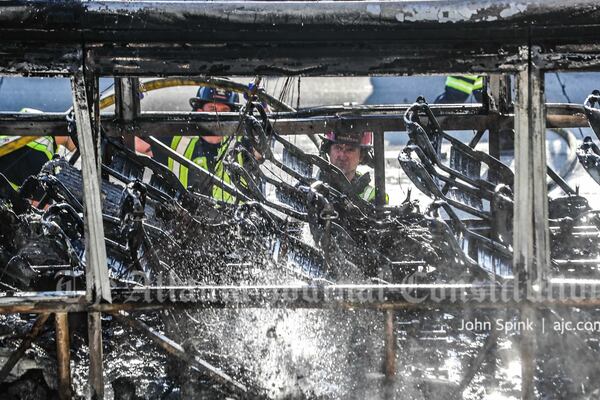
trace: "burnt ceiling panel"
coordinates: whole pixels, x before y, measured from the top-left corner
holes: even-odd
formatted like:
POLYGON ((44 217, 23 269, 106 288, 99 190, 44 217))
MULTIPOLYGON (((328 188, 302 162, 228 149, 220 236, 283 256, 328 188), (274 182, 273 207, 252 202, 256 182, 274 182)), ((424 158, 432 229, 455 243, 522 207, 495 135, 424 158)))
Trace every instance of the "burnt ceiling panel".
MULTIPOLYGON (((572 1, 509 1, 454 1, 328 2, 222 2, 190 1, 169 2, 135 1, 7 1, 0 4, 0 47, 18 46, 23 52, 7 52, 0 64, 1 73, 49 74, 63 69, 65 60, 80 61, 71 57, 74 45, 88 52, 86 63, 102 74, 253 74, 257 73, 342 75, 365 74, 392 74, 510 70, 518 57, 518 46, 539 45, 544 53, 555 53, 559 46, 595 44, 600 34, 600 6, 597 1, 586 0, 572 1), (46 46, 52 49, 53 58, 42 54, 46 46), (9 67, 29 63, 28 69, 9 67)), ((576 64, 578 68, 586 68, 585 62, 576 64)))

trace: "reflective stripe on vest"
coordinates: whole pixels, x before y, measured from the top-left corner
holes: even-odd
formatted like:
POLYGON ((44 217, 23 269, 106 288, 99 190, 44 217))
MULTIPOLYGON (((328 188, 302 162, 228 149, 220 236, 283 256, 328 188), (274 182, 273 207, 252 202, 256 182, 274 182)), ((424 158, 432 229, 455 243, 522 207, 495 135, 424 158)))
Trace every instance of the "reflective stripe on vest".
MULTIPOLYGON (((231 178, 225 171, 222 161, 224 154, 228 147, 225 143, 219 147, 215 158, 216 162, 214 171, 210 171, 208 158, 204 156, 197 157, 192 159, 199 137, 190 137, 174 136, 170 147, 178 153, 191 160, 205 170, 211 172, 220 179, 226 183, 231 184, 231 178)), ((178 178, 185 187, 188 188, 188 179, 189 169, 170 157, 167 161, 168 167, 178 178)), ((212 198, 231 203, 235 202, 235 197, 231 195, 214 184, 212 190, 212 198)), ((238 161, 241 165, 241 153, 238 158, 238 161)))
POLYGON ((34 141, 27 144, 27 146, 35 150, 43 152, 48 158, 50 160, 52 159, 55 153, 55 149, 54 142, 53 138, 46 136, 47 137, 42 137, 34 141))
MULTIPOLYGON (((48 159, 48 160, 52 160, 55 153, 55 145, 54 138, 50 136, 45 136, 37 139, 26 144, 25 147, 29 147, 31 149, 42 152, 48 159)), ((14 183, 9 181, 10 185, 16 190, 20 190, 20 186, 14 183)), ((10 136, 0 135, 0 141, 7 138, 13 138, 10 136)))
POLYGON ((369 202, 375 199, 375 188, 369 185, 367 185, 367 186, 359 196, 364 200, 369 202))
MULTIPOLYGON (((217 162, 215 166, 215 170, 214 174, 227 184, 231 184, 231 178, 225 170, 223 162, 222 162, 226 152, 229 147, 227 143, 224 143, 219 149, 216 158, 217 162)), ((234 203, 236 200, 235 196, 231 195, 226 191, 215 185, 213 185, 212 196, 215 199, 230 203, 234 203)), ((243 164, 243 155, 240 151, 235 158, 237 162, 241 167, 243 164)), ((247 185, 244 179, 240 177, 240 182, 243 186, 247 185)), ((236 139, 241 141, 241 136, 236 139)))
MULTIPOLYGON (((370 202, 374 202, 375 200, 376 195, 376 191, 374 187, 369 185, 367 185, 367 186, 359 196, 364 200, 370 202)), ((385 205, 389 204, 389 197, 387 193, 385 195, 385 205)))
MULTIPOLYGON (((176 136, 172 139, 170 148, 189 159, 191 159, 198 137, 176 136)), ((188 186, 188 168, 180 164, 178 161, 168 158, 168 167, 178 178, 187 189, 188 186)))
POLYGON ((483 88, 483 77, 475 75, 466 75, 462 76, 451 76, 447 77, 446 81, 445 86, 456 90, 470 95, 474 90, 479 90, 483 88))
MULTIPOLYGON (((55 152, 55 148, 54 141, 53 137, 48 136, 44 136, 37 139, 26 144, 25 146, 40 152, 44 153, 50 161, 53 157, 55 152)), ((8 138, 11 138, 11 136, 0 135, 0 140, 8 138)))
MULTIPOLYGON (((231 185, 231 180, 230 176, 226 172, 223 163, 224 154, 229 147, 227 143, 224 143, 218 150, 217 154, 215 158, 216 162, 214 170, 214 175, 216 176, 224 182, 231 185)), ((214 199, 226 202, 231 203, 235 202, 235 197, 231 195, 227 192, 216 185, 213 185, 212 192, 212 196, 214 199)), ((200 157, 203 159, 202 161, 205 166, 204 168, 208 170, 208 159, 205 157, 200 157)))

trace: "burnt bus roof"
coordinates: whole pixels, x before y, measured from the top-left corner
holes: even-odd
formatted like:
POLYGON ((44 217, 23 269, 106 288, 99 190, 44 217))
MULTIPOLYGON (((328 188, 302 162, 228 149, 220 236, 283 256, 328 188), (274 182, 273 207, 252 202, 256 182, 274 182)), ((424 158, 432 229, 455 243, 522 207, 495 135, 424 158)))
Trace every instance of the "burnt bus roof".
POLYGON ((318 2, 216 2, 194 1, 164 2, 80 1, 7 1, 0 4, 0 44, 4 52, 0 62, 0 73, 29 75, 70 74, 85 61, 86 67, 102 75, 188 75, 209 74, 338 75, 513 71, 521 68, 523 59, 518 48, 531 44, 539 46, 547 69, 589 69, 598 66, 597 39, 600 35, 600 7, 595 0, 465 1, 318 2))

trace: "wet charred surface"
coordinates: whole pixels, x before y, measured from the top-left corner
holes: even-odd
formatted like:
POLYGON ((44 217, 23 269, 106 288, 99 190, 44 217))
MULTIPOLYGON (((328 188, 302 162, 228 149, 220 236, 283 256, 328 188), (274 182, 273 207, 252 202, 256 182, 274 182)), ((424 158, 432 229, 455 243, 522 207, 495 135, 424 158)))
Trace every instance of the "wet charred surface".
MULTIPOLYGON (((371 312, 234 310, 218 312, 209 310, 185 315, 162 314, 159 321, 156 316, 135 316, 161 331, 165 329, 190 352, 219 367, 244 384, 258 397, 306 399, 321 398, 381 398, 387 389, 382 372, 381 314, 371 312)), ((403 312, 396 315, 398 371, 393 385, 393 393, 415 399, 443 399, 456 391, 464 371, 468 371, 482 351, 485 355, 472 381, 460 398, 476 399, 489 392, 509 398, 519 396, 520 378, 519 351, 520 335, 514 330, 502 331, 509 321, 517 322, 517 313, 447 312, 403 312), (490 326, 461 331, 466 321, 479 321, 490 326)), ((139 337, 110 318, 103 320, 106 382, 109 396, 116 399, 141 398, 149 399, 160 398, 176 399, 200 396, 207 398, 237 397, 218 384, 211 383, 207 377, 159 351, 143 337, 139 337)), ((538 392, 574 398, 593 398, 598 391, 595 355, 600 349, 594 334, 570 333, 568 341, 556 331, 538 335, 537 369, 545 372, 535 379, 538 392)), ((54 358, 55 346, 51 329, 47 329, 3 385, 3 392, 11 399, 56 399, 56 380, 54 358)), ((83 397, 87 373, 87 349, 83 325, 73 329, 73 382, 79 396, 83 397)), ((12 317, 1 320, 3 346, 9 347, 30 328, 32 322, 12 317)), ((598 311, 576 311, 568 315, 552 312, 540 314, 548 327, 563 319, 587 321, 599 318, 598 311)))
MULTIPOLYGON (((520 382, 514 368, 519 364, 519 335, 512 330, 493 335, 494 329, 461 330, 466 321, 518 321, 518 314, 479 311, 445 312, 396 312, 394 327, 398 369, 391 387, 381 370, 385 361, 381 312, 266 309, 259 310, 221 309, 197 311, 172 310, 152 315, 137 314, 133 316, 182 346, 187 353, 204 360, 246 386, 256 396, 272 398, 383 398, 390 390, 397 395, 410 394, 411 398, 442 398, 459 389, 465 373, 480 357, 471 381, 463 388, 466 398, 479 398, 483 389, 507 396, 518 394, 520 382)), ((294 282, 298 277, 272 258, 273 245, 282 231, 256 205, 224 206, 216 213, 203 213, 201 208, 186 209, 176 202, 157 202, 150 191, 103 182, 106 235, 119 246, 107 247, 117 286, 135 279, 144 284, 270 284, 294 282), (149 244, 135 237, 145 231, 149 244), (150 277, 139 280, 138 271, 150 277)), ((414 266, 397 266, 390 279, 400 281, 420 270, 419 282, 437 282, 477 278, 461 262, 461 249, 440 238, 451 238, 451 227, 408 208, 369 229, 368 218, 351 223, 354 214, 341 215, 340 223, 347 233, 331 236, 330 246, 312 254, 323 259, 324 274, 336 274, 339 281, 358 282, 379 272, 365 268, 379 261, 423 262, 414 266)), ((165 353, 147 339, 107 316, 103 322, 106 382, 115 398, 175 398, 238 396, 200 371, 165 353)), ((8 202, 3 210, 5 251, 14 257, 31 242, 44 251, 30 252, 39 258, 26 258, 24 264, 38 275, 37 265, 42 262, 59 266, 72 265, 71 270, 83 272, 81 221, 65 206, 16 214, 8 202), (35 230, 39 221, 53 222, 53 229, 35 230)), ((577 350, 556 335, 538 336, 538 368, 547 371, 536 382, 539 391, 575 396, 596 391, 593 367, 574 377, 573 365, 560 363, 547 349, 559 349, 569 355, 577 350)), ((596 217, 583 203, 572 200, 554 203, 551 216, 556 220, 553 255, 593 257, 597 240, 588 237, 573 243, 575 226, 594 226, 596 217), (564 217, 576 213, 581 217, 564 217)), ((55 393, 56 378, 50 379, 55 346, 50 328, 31 352, 36 367, 8 385, 6 391, 27 390, 42 399, 55 393)), ((73 209, 81 209, 81 178, 78 171, 63 161, 52 161, 37 180, 56 203, 65 202, 73 209)), ((71 320, 75 387, 83 388, 87 378, 87 354, 85 321, 71 320)), ((32 322, 16 317, 4 320, 8 339, 10 327, 26 331, 32 322)), ((578 345, 596 352, 597 341, 593 335, 574 338, 578 345)), ((19 280, 23 288, 44 288, 40 280, 19 280)), ((318 223, 312 230, 320 235, 316 243, 322 243, 324 225, 318 223)), ((594 313, 578 311, 581 321, 596 317, 594 313)), ((561 318, 554 311, 544 318, 561 318)), ((293 245, 296 233, 290 236, 288 246, 293 245)))
MULTIPOLYGON (((284 142, 260 113, 240 116, 246 131, 270 166, 293 177, 294 183, 268 182, 295 195, 295 202, 278 202, 251 188, 264 178, 264 164, 248 168, 227 166, 240 174, 234 181, 244 201, 227 205, 204 195, 206 187, 185 188, 161 166, 118 148, 112 158, 105 155, 101 190, 110 282, 123 299, 135 289, 142 293, 148 286, 189 288, 196 285, 230 285, 238 288, 251 285, 284 285, 319 288, 325 282, 353 285, 369 282, 403 283, 466 283, 498 283, 512 278, 513 175, 507 165, 445 135, 423 100, 412 106, 423 113, 404 119, 413 143, 404 150, 398 160, 413 181, 433 202, 423 213, 410 197, 394 210, 376 207, 358 197, 343 180, 328 184, 276 163, 267 139, 278 140, 294 156, 336 177, 341 172, 322 159, 316 159, 284 142), (441 158, 441 140, 451 142, 450 163, 441 158), (496 177, 481 174, 481 164, 495 168, 496 177), (424 113, 430 125, 419 126, 424 113), (469 220, 457 210, 478 218, 469 220)), ((352 308, 352 301, 336 309, 310 310, 281 308, 265 299, 254 299, 259 308, 237 308, 235 299, 225 299, 214 308, 186 310, 182 307, 154 313, 105 314, 102 325, 107 393, 115 398, 243 398, 299 398, 480 398, 487 395, 503 398, 519 397, 524 380, 521 366, 529 361, 520 348, 534 340, 535 391, 565 398, 592 398, 599 391, 594 356, 599 349, 595 328, 568 330, 561 323, 595 322, 600 316, 596 310, 542 309, 529 321, 524 303, 521 310, 462 308, 455 304, 461 288, 426 309, 389 312, 352 308), (388 365, 395 364, 395 375, 390 376, 388 365)), ((85 288, 86 253, 83 237, 83 184, 80 171, 64 160, 52 160, 18 192, 4 189, 0 209, 0 260, 5 266, 0 281, 10 292, 85 288), (48 203, 31 208, 25 197, 48 203)), ((599 220, 585 198, 577 192, 549 201, 551 251, 553 274, 597 277, 599 220)), ((50 398, 56 394, 56 344, 49 326, 3 388, 11 395, 30 393, 33 398, 50 398)), ((83 398, 88 369, 87 328, 84 315, 71 314, 72 376, 77 395, 83 398)), ((23 315, 2 317, 0 328, 3 350, 15 348, 20 336, 31 329, 33 319, 23 315)))
MULTIPOLYGON (((312 260, 286 256, 273 259, 273 242, 280 241, 280 254, 293 253, 320 259, 321 271, 313 270, 322 277, 336 273, 341 281, 358 282, 377 273, 364 267, 379 260, 398 259, 441 263, 446 250, 443 243, 433 244, 434 231, 419 214, 391 219, 378 230, 370 231, 365 227, 349 231, 356 237, 387 250, 380 254, 369 247, 344 244, 345 236, 332 236, 327 259, 322 252, 298 241, 299 233, 291 233, 282 243, 281 228, 271 215, 267 219, 261 207, 255 205, 223 206, 217 214, 205 214, 198 207, 190 211, 173 202, 158 202, 140 187, 130 186, 126 188, 105 181, 102 188, 107 236, 114 243, 107 246, 114 285, 136 281, 143 284, 270 284, 298 282, 299 276, 292 269, 312 260), (414 245, 398 247, 400 241, 414 245), (140 280, 140 272, 150 277, 140 280)), ((137 315, 133 316, 181 345, 186 352, 207 361, 241 383, 258 396, 280 398, 303 398, 362 397, 383 392, 381 325, 381 314, 371 311, 267 310, 242 310, 166 311, 157 315, 137 315)), ((183 367, 180 360, 166 355, 144 337, 133 333, 110 317, 105 317, 103 327, 106 380, 116 398, 188 398, 192 397, 219 398, 229 390, 193 367, 183 367)), ((56 203, 46 210, 17 214, 5 207, 5 219, 17 228, 6 229, 4 239, 8 247, 19 236, 36 243, 43 250, 53 237, 64 258, 53 260, 63 275, 53 275, 50 284, 67 283, 83 289, 82 223, 76 210, 81 210, 81 177, 77 170, 65 162, 60 160, 49 163, 35 182, 56 203), (37 220, 51 221, 53 229, 43 231, 42 240, 22 234, 23 229, 29 233, 37 220)), ((73 381, 80 397, 87 377, 86 324, 81 316, 70 321, 72 334, 73 381)), ((55 377, 47 389, 31 380, 24 383, 36 390, 55 390, 55 377)), ((25 265, 40 275, 38 259, 30 258, 25 265)), ((22 289, 42 290, 36 281, 29 281, 22 289)), ((40 338, 50 350, 54 344, 48 328, 49 339, 40 338)), ((7 324, 30 326, 23 320, 17 318, 7 324)), ((45 250, 46 261, 52 259, 52 253, 45 250)), ((52 361, 55 354, 53 349, 47 357, 52 361)), ((406 274, 396 271, 398 280, 406 274)), ((18 247, 6 248, 18 253, 18 247)))
MULTIPOLYGON (((235 309, 192 311, 168 311, 152 315, 137 314, 133 316, 182 346, 186 352, 213 365, 247 387, 256 396, 271 398, 383 398, 390 390, 398 396, 410 394, 415 399, 445 398, 461 388, 463 377, 478 361, 471 380, 464 388, 464 398, 478 398, 486 391, 509 397, 519 395, 520 335, 513 330, 494 334, 498 320, 518 322, 518 314, 471 310, 456 312, 397 312, 394 324, 397 372, 391 387, 381 369, 385 361, 381 312, 367 311, 264 309, 256 310, 235 309), (489 322, 492 329, 461 329, 467 320, 489 322)), ((103 186, 107 235, 120 246, 107 248, 113 264, 115 284, 121 285, 141 271, 151 277, 139 283, 168 284, 268 284, 295 282, 297 276, 281 268, 281 261, 272 260, 272 245, 281 231, 254 206, 224 206, 217 214, 204 214, 198 207, 188 210, 173 202, 160 203, 139 197, 142 192, 105 182, 103 186), (133 239, 139 228, 135 218, 136 204, 144 206, 144 226, 151 246, 133 239)), ((312 256, 324 258, 325 273, 344 271, 336 278, 358 283, 374 273, 363 268, 377 260, 423 261, 423 267, 398 267, 393 281, 400 281, 417 270, 424 273, 420 281, 438 283, 453 279, 474 278, 460 263, 460 249, 439 238, 453 234, 449 227, 412 211, 392 217, 369 230, 364 222, 344 225, 355 242, 366 241, 370 246, 344 245, 345 235, 331 237, 339 243, 329 249, 331 261, 317 250, 312 256), (383 249, 380 255, 371 248, 383 249)), ((103 319, 106 389, 116 398, 219 398, 236 395, 198 369, 162 352, 152 342, 109 317, 103 319)), ((25 265, 35 271, 41 261, 58 266, 73 263, 72 270, 84 271, 81 264, 82 233, 80 221, 67 207, 17 214, 7 206, 2 210, 6 225, 2 235, 7 253, 16 255, 31 240, 39 249, 56 248, 62 252, 38 251, 38 258, 27 258, 25 265), (39 220, 54 222, 53 229, 34 230, 39 220)), ((538 336, 537 367, 544 372, 536 380, 538 391, 580 398, 597 390, 594 367, 576 369, 576 363, 560 361, 556 354, 571 354, 589 358, 599 348, 595 335, 575 334, 571 343, 556 333, 538 336)), ((574 242, 575 226, 595 226, 597 217, 573 198, 566 202, 553 204, 552 215, 557 222, 553 240, 553 254, 570 257, 593 257, 597 252, 597 240, 588 236, 574 242), (568 213, 580 215, 567 218, 568 213)), ((56 394, 53 329, 48 329, 24 360, 35 367, 5 384, 7 393, 26 392, 43 399, 56 394)), ((81 179, 77 171, 63 162, 51 162, 38 180, 57 202, 68 202, 73 209, 81 206, 81 179), (63 185, 59 185, 49 176, 56 176, 63 185)), ((80 397, 87 378, 87 350, 84 318, 72 319, 73 381, 80 397)), ((14 329, 27 332, 32 320, 5 316, 5 349, 16 345, 14 329)), ((574 313, 581 322, 595 319, 598 313, 578 310, 574 313)), ((540 315, 548 323, 567 317, 554 310, 540 315)), ((43 289, 39 280, 20 280, 23 288, 43 289)))

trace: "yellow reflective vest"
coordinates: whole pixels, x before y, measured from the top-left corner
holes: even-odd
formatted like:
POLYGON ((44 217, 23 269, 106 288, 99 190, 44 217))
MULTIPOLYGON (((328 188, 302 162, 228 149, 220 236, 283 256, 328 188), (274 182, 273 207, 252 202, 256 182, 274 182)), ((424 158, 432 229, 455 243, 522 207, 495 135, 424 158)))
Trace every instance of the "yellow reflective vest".
MULTIPOLYGON (((207 171, 215 175, 226 183, 231 184, 231 179, 225 170, 223 163, 223 159, 228 148, 228 143, 224 142, 218 145, 214 145, 204 141, 200 137, 182 136, 173 136, 169 147, 198 165, 207 171)), ((174 173, 186 188, 189 186, 189 169, 172 158, 168 158, 167 163, 168 168, 174 173)), ((212 190, 212 197, 217 200, 231 203, 235 202, 235 197, 231 195, 214 184, 212 190)), ((241 164, 243 159, 240 153, 237 161, 241 164)))
MULTIPOLYGON (((43 136, 31 141, 21 148, 14 150, 0 158, 0 170, 9 180, 14 189, 18 189, 24 179, 30 175, 37 174, 41 168, 43 164, 53 158, 57 147, 54 138, 50 136, 43 136)), ((15 136, 10 136, 0 135, 0 146, 11 139, 15 136)))
MULTIPOLYGON (((359 193, 359 197, 366 201, 371 202, 371 203, 375 202, 376 192, 376 188, 370 185, 367 185, 361 193, 359 193)), ((385 195, 385 205, 389 204, 389 197, 387 193, 385 195)), ((353 181, 354 181, 362 175, 357 172, 356 171, 356 175, 353 181)))
POLYGON ((461 75, 459 76, 448 76, 445 83, 445 86, 451 88, 469 95, 476 90, 481 90, 483 87, 483 76, 473 75, 461 75))

